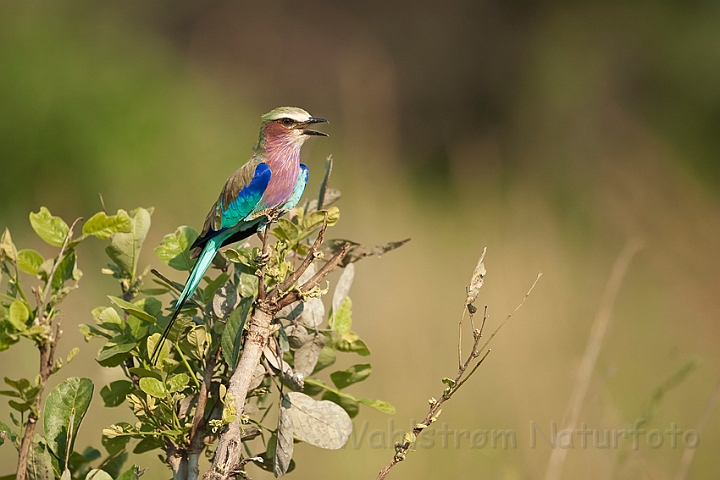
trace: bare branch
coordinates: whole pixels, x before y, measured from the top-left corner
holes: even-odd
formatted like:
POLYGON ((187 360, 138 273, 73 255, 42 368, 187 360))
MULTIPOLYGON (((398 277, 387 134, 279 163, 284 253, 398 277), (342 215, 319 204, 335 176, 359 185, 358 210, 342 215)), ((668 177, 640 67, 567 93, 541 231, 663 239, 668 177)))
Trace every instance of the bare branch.
MULTIPOLYGON (((508 315, 481 348, 479 346, 487 315, 487 306, 485 310, 481 327, 477 330, 473 329, 473 344, 471 352, 465 360, 459 365, 457 374, 454 379, 445 378, 442 382, 447 385, 439 399, 431 398, 429 410, 422 422, 416 425, 412 431, 404 435, 402 442, 395 443, 395 455, 379 473, 375 480, 381 480, 386 478, 392 468, 398 463, 404 460, 407 452, 422 431, 436 421, 441 412, 441 406, 455 394, 472 376, 489 355, 491 350, 486 350, 484 355, 480 356, 498 332, 520 308, 533 290, 542 274, 540 272, 523 299, 513 312, 508 315), (480 358, 469 372, 467 371, 473 360, 480 358)), ((458 342, 462 341, 460 336, 458 342)))
POLYGON ((271 301, 275 299, 284 292, 291 288, 293 284, 297 281, 317 257, 317 256, 326 233, 328 217, 326 212, 322 226, 312 246, 310 251, 298 268, 287 277, 284 281, 274 288, 269 297, 271 301))

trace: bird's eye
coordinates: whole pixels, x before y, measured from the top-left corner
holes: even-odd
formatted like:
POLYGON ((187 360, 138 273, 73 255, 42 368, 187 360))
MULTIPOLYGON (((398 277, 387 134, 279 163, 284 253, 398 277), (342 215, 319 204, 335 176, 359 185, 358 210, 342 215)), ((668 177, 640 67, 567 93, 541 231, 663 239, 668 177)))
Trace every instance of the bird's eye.
POLYGON ((294 121, 292 119, 288 118, 284 118, 280 120, 280 123, 285 126, 288 127, 292 126, 294 123, 294 121))

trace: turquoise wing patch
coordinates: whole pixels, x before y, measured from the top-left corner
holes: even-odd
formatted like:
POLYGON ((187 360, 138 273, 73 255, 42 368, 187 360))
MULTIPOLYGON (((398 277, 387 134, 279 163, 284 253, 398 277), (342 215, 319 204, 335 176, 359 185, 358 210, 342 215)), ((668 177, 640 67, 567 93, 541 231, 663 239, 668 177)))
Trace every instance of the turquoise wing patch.
POLYGON ((300 200, 304 192, 309 176, 309 170, 307 166, 301 163, 297 182, 293 190, 292 194, 287 203, 283 205, 281 210, 284 212, 288 211, 296 206, 300 200))
MULTIPOLYGON (((224 229, 232 227, 244 220, 254 209, 262 197, 269 183, 271 176, 271 170, 265 163, 259 163, 256 168, 252 179, 249 184, 239 191, 235 199, 230 202, 226 209, 222 210, 222 228, 224 229)), ((221 205, 226 200, 222 198, 221 205)))

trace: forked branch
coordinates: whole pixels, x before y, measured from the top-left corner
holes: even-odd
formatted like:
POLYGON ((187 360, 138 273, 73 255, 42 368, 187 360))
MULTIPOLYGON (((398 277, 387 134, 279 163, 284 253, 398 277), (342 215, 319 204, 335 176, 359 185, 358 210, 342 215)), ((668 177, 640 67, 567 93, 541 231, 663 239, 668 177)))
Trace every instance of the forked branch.
MULTIPOLYGON (((490 343, 511 317, 519 310, 535 287, 543 273, 538 273, 537 277, 523 299, 513 312, 509 313, 485 342, 480 346, 484 328, 488 317, 486 306, 484 310, 482 323, 479 329, 475 329, 473 323, 473 345, 470 353, 463 362, 460 356, 458 371, 453 379, 445 377, 442 381, 446 386, 441 396, 437 399, 433 398, 429 399, 429 409, 423 421, 415 425, 412 431, 405 434, 401 442, 395 443, 395 453, 390 461, 379 473, 375 480, 384 480, 394 466, 405 459, 407 452, 420 434, 433 423, 437 420, 441 412, 441 406, 453 396, 472 376, 483 363, 491 351, 488 347, 490 343)), ((480 280, 485 275, 482 261, 486 252, 484 251, 469 287, 468 299, 472 298, 470 294, 474 287, 475 292, 481 287, 482 281, 478 283, 475 279, 479 270, 483 271, 480 280)), ((465 304, 470 314, 471 321, 476 310, 472 303, 478 295, 474 294, 471 302, 465 304)), ((458 354, 460 355, 461 349, 460 344, 462 337, 458 335, 458 354)))

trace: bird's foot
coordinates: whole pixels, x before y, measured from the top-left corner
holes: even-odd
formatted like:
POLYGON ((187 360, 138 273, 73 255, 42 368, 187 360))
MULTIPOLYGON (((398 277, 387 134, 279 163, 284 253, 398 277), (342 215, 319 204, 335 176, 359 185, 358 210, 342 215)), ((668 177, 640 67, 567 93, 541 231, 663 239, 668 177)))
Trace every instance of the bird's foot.
POLYGON ((262 267, 266 265, 269 261, 271 256, 270 252, 260 252, 255 259, 255 262, 259 265, 257 266, 262 267))

